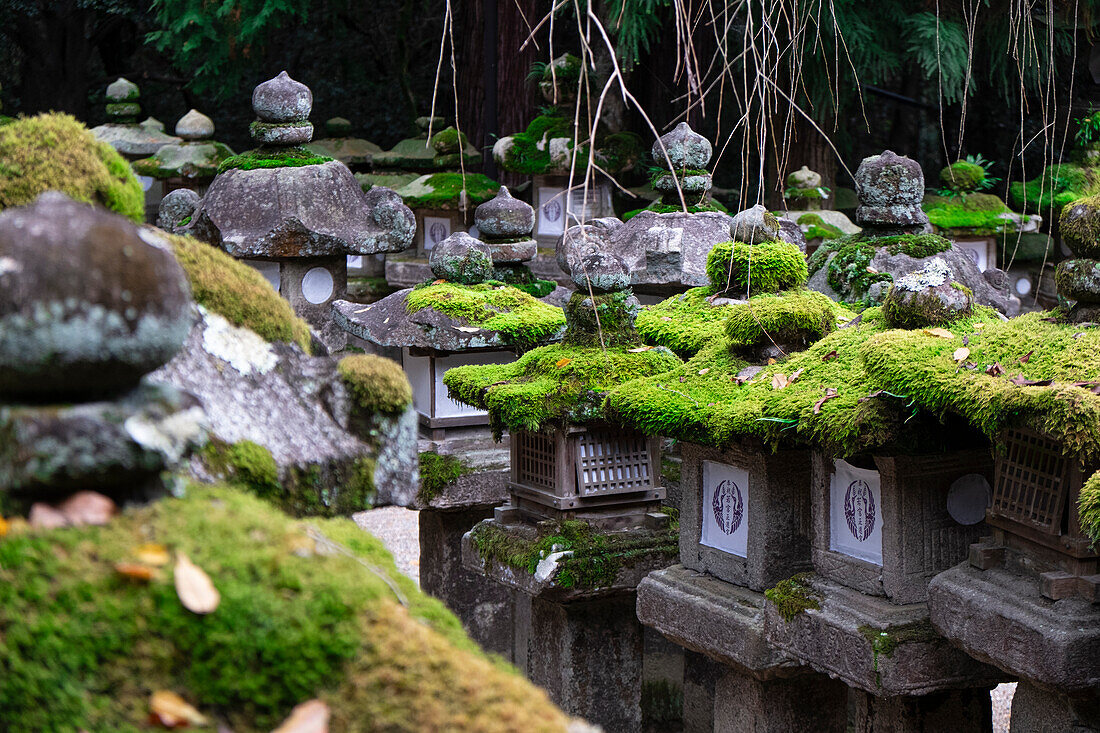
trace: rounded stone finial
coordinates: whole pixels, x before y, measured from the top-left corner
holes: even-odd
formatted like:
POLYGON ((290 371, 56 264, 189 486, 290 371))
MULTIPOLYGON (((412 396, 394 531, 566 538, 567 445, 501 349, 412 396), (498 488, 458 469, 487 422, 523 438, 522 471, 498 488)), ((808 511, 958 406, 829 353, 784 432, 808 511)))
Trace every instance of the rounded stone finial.
POLYGON ((215 129, 212 119, 194 109, 192 109, 177 121, 174 134, 185 140, 200 140, 212 138, 215 129))
POLYGON ((920 205, 924 196, 924 179, 922 170, 916 161, 888 150, 881 154, 863 159, 855 175, 855 180, 860 204, 856 213, 857 223, 885 226, 915 226, 927 224, 928 220, 920 205))
POLYGON ((779 239, 780 227, 778 220, 762 205, 758 204, 750 208, 740 212, 732 217, 731 232, 733 240, 750 244, 758 244, 779 239))
POLYGON ((152 229, 140 229, 123 217, 73 200, 55 191, 42 194, 32 205, 0 212, 0 393, 35 399, 58 395, 92 395, 135 387, 142 376, 165 364, 182 347, 192 324, 191 299, 185 277, 166 240, 152 229))
POLYGON ((331 137, 345 137, 350 135, 352 131, 352 124, 350 120, 342 117, 333 117, 326 121, 325 125, 326 133, 331 137))
POLYGON ((434 246, 430 254, 429 263, 433 275, 437 278, 457 283, 472 284, 483 282, 491 278, 494 270, 491 252, 488 245, 464 232, 456 232, 434 246))
POLYGON ((951 268, 943 258, 935 257, 927 262, 921 270, 898 278, 891 287, 883 302, 883 311, 889 324, 896 328, 914 329, 947 324, 971 313, 973 302, 972 292, 955 281, 951 268))
POLYGON ((120 77, 115 81, 108 85, 106 91, 106 98, 112 102, 126 102, 133 101, 139 98, 140 92, 137 85, 124 78, 120 77))
POLYGON ((712 146, 709 140, 696 132, 685 122, 681 122, 670 132, 662 136, 652 147, 651 154, 657 165, 665 168, 670 160, 673 169, 704 169, 709 164, 712 154, 712 146), (665 151, 669 157, 666 161, 665 151))
POLYGON ((164 123, 150 116, 140 123, 138 124, 145 129, 163 133, 165 128, 164 123))
POLYGON ((615 292, 627 289, 630 285, 631 278, 628 268, 622 259, 613 253, 598 251, 584 256, 575 264, 571 271, 571 277, 579 292, 586 293, 590 287, 596 293, 615 292))
POLYGON ((501 186, 496 196, 492 199, 480 205, 475 209, 474 220, 479 232, 491 238, 517 238, 530 236, 534 225, 534 212, 532 207, 526 203, 512 197, 507 187, 501 186))
POLYGON ((306 122, 310 114, 313 100, 311 91, 308 86, 292 79, 286 71, 282 71, 279 75, 255 87, 252 97, 253 111, 262 122, 275 123, 306 122))
POLYGON ((789 188, 804 189, 813 189, 822 186, 822 178, 820 174, 803 165, 800 169, 789 174, 786 179, 786 183, 789 188))

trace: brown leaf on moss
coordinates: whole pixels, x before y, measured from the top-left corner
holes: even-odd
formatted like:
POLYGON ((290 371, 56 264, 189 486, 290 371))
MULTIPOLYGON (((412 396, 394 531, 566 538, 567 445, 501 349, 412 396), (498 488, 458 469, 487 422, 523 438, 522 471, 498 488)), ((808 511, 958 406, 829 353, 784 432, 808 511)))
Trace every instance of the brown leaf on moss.
POLYGON ((170 556, 168 550, 162 545, 155 543, 149 543, 138 546, 134 552, 134 557, 143 564, 159 567, 166 565, 170 560, 170 556))
POLYGON ((827 362, 838 357, 837 351, 834 349, 825 354, 822 358, 822 362, 827 362))
POLYGON ((985 371, 989 375, 995 377, 999 376, 1003 373, 1003 369, 999 363, 995 362, 988 366, 985 371))
POLYGON ((0 539, 9 533, 10 527, 10 523, 1 516, 0 517, 0 539))
POLYGON ((773 389, 779 390, 784 388, 790 383, 787 377, 783 372, 778 372, 773 375, 771 383, 773 389))
POLYGON ((561 358, 554 364, 558 368, 563 368, 569 364, 573 360, 570 358, 561 358))
POLYGON ((1021 363, 1028 363, 1030 358, 1034 352, 1034 350, 1031 350, 1017 360, 1021 363))
POLYGON ((147 581, 152 580, 155 576, 155 568, 138 563, 124 562, 118 562, 114 567, 117 573, 130 580, 143 581, 147 581))
POLYGON ((182 728, 190 725, 199 726, 209 726, 209 720, 195 708, 172 691, 158 690, 153 693, 150 699, 150 722, 166 728, 182 728))
POLYGON ((838 397, 838 391, 834 388, 826 388, 824 396, 815 403, 813 407, 813 414, 820 414, 822 407, 827 400, 838 397))
POLYGON ((970 349, 964 346, 959 348, 954 351, 953 356, 954 361, 959 362, 963 362, 969 357, 970 353, 970 349))
POLYGON ((795 383, 804 371, 804 368, 799 368, 789 376, 788 380, 788 384, 795 383))
POLYGON ((314 699, 298 705, 292 710, 290 716, 276 729, 271 733, 328 733, 329 728, 328 724, 331 716, 330 708, 322 700, 314 699))
POLYGON ((183 606, 194 613, 202 615, 213 612, 218 606, 220 602, 220 595, 207 574, 190 560, 185 553, 179 552, 174 572, 174 580, 177 594, 183 606))
POLYGON ((923 333, 940 338, 953 339, 955 335, 950 331, 941 327, 935 327, 937 328, 923 329, 923 333))

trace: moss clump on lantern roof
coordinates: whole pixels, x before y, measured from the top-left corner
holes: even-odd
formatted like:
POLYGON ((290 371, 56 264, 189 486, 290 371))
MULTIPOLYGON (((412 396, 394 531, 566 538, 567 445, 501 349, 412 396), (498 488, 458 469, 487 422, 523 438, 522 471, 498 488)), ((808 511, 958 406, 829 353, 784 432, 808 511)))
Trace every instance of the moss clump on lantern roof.
POLYGON ((774 605, 784 622, 790 623, 799 614, 809 610, 820 610, 820 601, 824 598, 821 593, 813 589, 809 582, 814 574, 805 572, 780 582, 776 586, 765 590, 765 598, 774 605))
POLYGON ((721 294, 717 288, 706 286, 690 289, 639 311, 635 324, 636 330, 646 344, 667 347, 682 358, 690 358, 710 341, 721 335, 722 327, 731 306, 727 304, 714 305, 711 300, 721 294))
POLYGON ((950 190, 960 192, 972 192, 982 188, 986 180, 986 169, 981 164, 966 160, 960 160, 940 170, 939 176, 941 183, 950 190))
POLYGON ((616 347, 636 347, 642 345, 634 322, 641 306, 630 290, 590 294, 582 291, 574 292, 564 309, 569 326, 561 343, 572 346, 609 348, 616 347))
MULTIPOLYGON (((685 213, 685 207, 681 204, 667 204, 660 201, 655 201, 647 207, 626 212, 622 217, 622 221, 628 221, 636 215, 644 211, 649 211, 660 214, 665 213, 685 213)), ((711 212, 728 213, 728 209, 716 200, 711 199, 698 204, 689 204, 686 209, 686 213, 695 213, 711 212)))
MULTIPOLYGON (((913 451, 926 440, 934 441, 943 429, 924 430, 929 420, 911 420, 915 417, 909 396, 881 392, 882 387, 865 370, 860 348, 869 338, 888 329, 880 308, 869 308, 850 324, 833 331, 807 349, 763 368, 753 376, 737 377, 749 364, 739 356, 739 346, 724 334, 710 342, 685 364, 669 372, 620 385, 609 392, 604 409, 609 418, 648 433, 723 448, 742 437, 755 437, 773 446, 814 444, 839 457, 888 446, 913 451)), ((991 311, 981 309, 985 317, 992 318, 991 311)))
POLYGON ((846 294, 849 302, 857 302, 863 299, 873 283, 893 281, 889 273, 875 272, 869 268, 873 259, 880 249, 885 249, 890 255, 905 254, 914 258, 923 258, 948 250, 952 242, 941 236, 933 234, 901 235, 877 237, 865 232, 855 234, 823 242, 807 262, 808 272, 811 277, 823 267, 828 267, 828 283, 837 293, 846 294), (829 255, 835 252, 836 256, 829 260, 829 255))
POLYGON ((412 390, 408 380, 400 365, 396 361, 372 354, 357 354, 344 357, 337 365, 337 370, 349 390, 357 408, 368 414, 396 415, 402 412, 412 404, 412 390))
POLYGON ((952 413, 961 416, 995 442, 1003 428, 1028 427, 1047 434, 1061 443, 1066 454, 1089 464, 1100 460, 1100 395, 1093 392, 1100 374, 1100 328, 1061 322, 1049 313, 1031 313, 1004 321, 986 309, 975 308, 975 315, 947 326, 953 338, 941 338, 924 330, 886 332, 869 339, 861 351, 869 374, 884 389, 908 395, 916 406, 934 414, 952 413), (969 351, 962 363, 955 360, 955 351, 963 346, 964 336, 969 351))
POLYGON ((373 172, 368 174, 360 173, 355 173, 354 175, 361 188, 366 192, 375 186, 384 187, 396 191, 406 185, 420 177, 417 173, 385 172, 373 172))
MULTIPOLYGON (((494 148, 494 156, 501 167, 511 172, 532 175, 559 172, 568 172, 571 168, 583 175, 588 163, 589 147, 586 143, 578 149, 574 143, 574 117, 558 112, 536 116, 524 131, 499 139, 494 148), (558 158, 553 155, 551 140, 566 139, 566 150, 558 151, 558 158)), ((634 165, 642 153, 641 138, 632 132, 597 134, 595 161, 603 170, 613 174, 634 165)))
POLYGON ((810 212, 800 215, 797 221, 797 225, 808 227, 804 232, 804 236, 807 241, 815 239, 828 240, 837 239, 845 236, 842 230, 838 227, 832 224, 825 222, 819 214, 810 212))
MULTIPOLYGON (((1002 216, 1014 214, 1000 198, 993 194, 974 192, 948 197, 932 195, 925 196, 922 206, 932 224, 939 229, 952 230, 959 233, 985 236, 1016 231, 1017 223, 1011 219, 1002 216)), ((1020 215, 1020 221, 1025 223, 1031 219, 1028 215, 1020 215)))
POLYGON ((218 174, 233 169, 247 170, 316 165, 331 162, 333 158, 317 154, 300 146, 286 147, 261 147, 227 158, 218 166, 218 174))
POLYGON ((1100 168, 1069 163, 1058 163, 1045 168, 1040 176, 1028 181, 1015 181, 1009 184, 1010 203, 1015 208, 1026 213, 1052 214, 1057 215, 1065 205, 1091 195, 1100 193, 1100 168))
POLYGON ((739 293, 773 293, 801 286, 805 283, 808 275, 805 257, 796 245, 777 240, 750 245, 740 242, 727 242, 716 244, 707 256, 706 271, 712 285, 724 291, 739 293))
POLYGON ((565 326, 565 317, 562 309, 549 305, 516 288, 497 282, 490 282, 467 285, 446 282, 418 285, 407 294, 406 311, 413 313, 429 308, 472 327, 500 332, 505 343, 512 349, 523 351, 550 340, 562 332, 565 326))
POLYGON ((451 398, 488 411, 494 432, 499 436, 504 429, 537 431, 552 424, 583 423, 600 420, 603 394, 617 384, 669 371, 683 363, 670 351, 662 347, 628 349, 572 346, 557 344, 534 349, 509 364, 458 367, 448 370, 443 378, 451 398))
POLYGON ((521 536, 493 523, 477 524, 471 533, 472 544, 482 559, 497 562, 524 573, 534 574, 540 561, 554 551, 570 551, 572 555, 559 559, 553 579, 554 584, 561 588, 592 589, 612 586, 621 570, 629 568, 642 561, 666 557, 671 564, 679 555, 679 522, 674 520, 667 529, 656 532, 596 532, 586 522, 574 520, 540 523, 537 536, 521 536))
POLYGON ((1096 543, 1100 543, 1100 471, 1088 478, 1082 488, 1079 496, 1077 509, 1080 523, 1084 533, 1096 543))
POLYGON ((223 143, 210 140, 200 140, 163 146, 155 155, 130 163, 137 174, 160 179, 176 177, 198 177, 213 176, 221 170, 221 164, 233 157, 233 151, 223 143), (170 155, 179 155, 194 151, 183 163, 165 164, 165 158, 170 155), (201 153, 205 158, 195 162, 201 153))
POLYGON ((825 295, 818 292, 804 289, 784 292, 775 295, 767 294, 756 296, 746 302, 730 306, 724 326, 725 333, 733 349, 738 345, 757 346, 775 342, 782 345, 798 345, 805 346, 818 340, 834 330, 839 312, 847 322, 852 315, 825 295))
POLYGON ((220 479, 245 488, 258 496, 267 496, 281 491, 278 465, 268 449, 252 441, 244 440, 232 444, 214 438, 202 450, 200 455, 205 467, 220 479))
POLYGON ((317 697, 332 709, 331 729, 494 731, 506 720, 516 730, 565 731, 569 721, 539 690, 502 663, 486 657, 464 633, 457 618, 397 571, 383 544, 348 520, 293 520, 256 498, 232 488, 190 485, 186 497, 129 509, 105 526, 48 530, 15 529, 0 541, 0 665, 0 703, 9 732, 86 729, 137 732, 148 728, 151 693, 160 690, 176 692, 211 720, 243 733, 272 730, 301 702, 317 697), (171 565, 153 569, 150 581, 131 580, 115 569, 117 563, 138 561, 142 545, 153 542, 186 555, 209 575, 220 595, 220 605, 206 616, 186 610, 177 596, 171 565))
POLYGON ((461 194, 465 190, 469 206, 475 207, 493 198, 501 185, 484 175, 477 173, 441 172, 422 176, 408 183, 396 191, 406 205, 412 208, 445 209, 459 209, 461 194))
POLYGON ((49 190, 58 190, 79 201, 99 205, 116 212, 138 223, 144 221, 144 193, 129 164, 108 144, 97 140, 91 132, 69 114, 50 113, 20 119, 0 127, 0 209, 28 205, 40 194, 49 190))
POLYGON ((224 317, 234 325, 250 329, 268 341, 278 341, 298 344, 308 355, 311 351, 311 336, 308 325, 294 313, 289 303, 278 294, 258 271, 233 258, 219 249, 190 237, 160 233, 171 242, 176 257, 188 278, 194 300, 208 310, 224 317))

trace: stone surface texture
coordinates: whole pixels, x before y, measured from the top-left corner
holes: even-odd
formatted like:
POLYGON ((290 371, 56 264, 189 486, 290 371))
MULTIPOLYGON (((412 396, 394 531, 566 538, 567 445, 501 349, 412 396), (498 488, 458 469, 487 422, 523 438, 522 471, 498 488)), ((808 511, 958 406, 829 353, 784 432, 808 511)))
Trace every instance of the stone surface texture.
POLYGON ((888 150, 881 154, 864 158, 856 172, 855 178, 860 204, 856 211, 856 221, 860 226, 910 227, 922 227, 928 224, 928 218, 921 208, 924 192, 924 179, 922 170, 917 162, 888 150))
POLYGON ((437 278, 456 283, 471 284, 483 282, 491 278, 493 271, 493 259, 489 245, 464 232, 455 232, 433 247, 429 258, 432 274, 437 278))
POLYGON ((285 70, 275 77, 254 87, 252 98, 252 107, 260 120, 270 123, 282 123, 302 121, 308 118, 312 108, 313 97, 309 87, 290 78, 285 70))
POLYGON ((212 119, 194 109, 192 109, 178 120, 175 129, 175 134, 185 140, 199 140, 212 138, 215 130, 214 124, 212 119))
POLYGON ((179 234, 183 233, 190 223, 196 210, 202 198, 193 189, 181 188, 172 191, 162 198, 159 205, 156 226, 170 233, 179 234))
POLYGON ((952 271, 942 257, 931 257, 924 265, 922 269, 896 279, 884 301, 884 310, 891 324, 900 328, 921 328, 946 324, 971 313, 973 298, 969 291, 954 279, 952 271))
POLYGON ((709 163, 713 152, 711 143, 707 138, 694 132, 687 122, 680 122, 672 131, 660 137, 659 142, 655 142, 651 151, 652 159, 665 168, 670 161, 672 169, 704 169, 709 163))

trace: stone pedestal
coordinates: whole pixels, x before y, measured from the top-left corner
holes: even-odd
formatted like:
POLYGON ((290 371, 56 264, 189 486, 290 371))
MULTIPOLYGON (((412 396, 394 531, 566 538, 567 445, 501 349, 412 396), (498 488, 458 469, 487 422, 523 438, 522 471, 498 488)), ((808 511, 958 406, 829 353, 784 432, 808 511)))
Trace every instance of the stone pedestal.
MULTIPOLYGON (((857 690, 852 691, 852 726, 847 729, 853 733, 877 733, 884 730, 893 733, 924 733, 928 731, 951 731, 955 733, 989 733, 992 729, 991 705, 988 687, 962 690, 952 690, 916 697, 911 696, 879 697, 857 690)), ((1015 731, 1015 718, 1012 725, 1015 731)))
MULTIPOLYGON (((845 731, 847 719, 843 683, 818 675, 813 675, 787 679, 762 680, 739 672, 731 668, 716 682, 714 702, 714 732, 743 731, 755 733, 787 733, 793 731, 845 731)), ((876 728, 875 731, 901 731, 896 728, 876 728)))
POLYGON ((1076 733, 1094 733, 1100 730, 1100 699, 1095 695, 1083 697, 1074 697, 1042 688, 1023 680, 1018 683, 1013 699, 1011 714, 1011 733, 1054 733, 1065 731, 1076 733))

